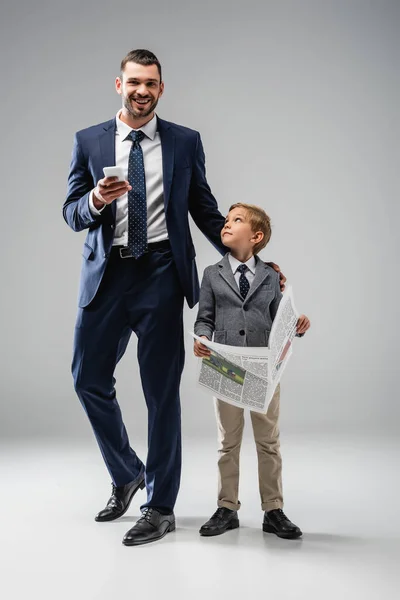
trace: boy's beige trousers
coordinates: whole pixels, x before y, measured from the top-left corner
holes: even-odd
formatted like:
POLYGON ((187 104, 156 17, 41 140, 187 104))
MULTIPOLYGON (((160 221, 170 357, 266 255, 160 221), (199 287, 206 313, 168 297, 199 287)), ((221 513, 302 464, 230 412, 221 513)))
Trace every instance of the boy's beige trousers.
MULTIPOLYGON (((278 418, 280 406, 280 385, 278 384, 266 414, 250 411, 251 418, 258 459, 259 486, 262 510, 267 511, 283 507, 282 486, 282 463, 280 451, 278 418)), ((229 404, 215 397, 215 406, 218 428, 219 450, 218 469, 219 473, 218 492, 218 506, 238 510, 241 504, 238 498, 239 478, 239 460, 244 424, 244 409, 229 404)))

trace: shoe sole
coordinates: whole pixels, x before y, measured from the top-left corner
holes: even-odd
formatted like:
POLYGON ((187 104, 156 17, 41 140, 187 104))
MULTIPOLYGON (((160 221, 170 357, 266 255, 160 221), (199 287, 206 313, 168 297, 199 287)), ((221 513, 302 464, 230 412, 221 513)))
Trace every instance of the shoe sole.
POLYGON ((140 488, 142 491, 145 487, 145 481, 143 478, 143 480, 140 484, 135 490, 129 500, 126 507, 122 512, 117 515, 98 519, 96 516, 94 521, 99 522, 109 522, 117 519, 121 517, 126 513, 129 508, 133 498, 140 488))
POLYGON ((159 536, 158 537, 143 541, 126 541, 122 540, 123 545, 128 546, 135 546, 142 545, 161 540, 167 533, 175 531, 176 527, 175 522, 174 522, 167 527, 164 533, 159 536))
POLYGON ((296 533, 294 534, 290 533, 284 534, 286 533, 278 533, 273 527, 263 524, 262 528, 264 532, 275 534, 278 537, 285 539, 297 539, 302 536, 302 532, 296 533))
POLYGON ((201 536, 207 537, 218 536, 216 535, 221 535, 227 531, 235 529, 239 527, 239 520, 234 520, 229 523, 227 527, 222 530, 216 531, 209 531, 211 532, 204 531, 204 532, 200 530, 199 532, 201 536))

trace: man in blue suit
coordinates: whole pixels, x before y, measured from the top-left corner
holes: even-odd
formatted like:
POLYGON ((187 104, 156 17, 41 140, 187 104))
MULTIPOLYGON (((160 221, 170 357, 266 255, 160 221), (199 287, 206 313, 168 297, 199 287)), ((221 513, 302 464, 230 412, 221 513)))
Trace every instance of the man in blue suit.
POLYGON ((142 516, 123 538, 124 545, 137 545, 157 540, 175 529, 174 507, 180 483, 181 460, 180 404, 179 389, 184 360, 183 324, 183 300, 192 308, 198 301, 199 287, 194 248, 188 222, 189 213, 199 228, 223 256, 227 250, 220 241, 220 233, 225 220, 219 211, 206 179, 204 154, 199 132, 160 119, 154 112, 164 89, 160 64, 155 55, 147 50, 133 50, 122 60, 120 76, 116 78, 116 91, 122 98, 122 108, 114 119, 77 132, 75 137, 63 215, 68 225, 75 231, 88 230, 84 246, 72 366, 75 390, 89 418, 112 481, 112 494, 106 506, 96 517, 96 521, 111 521, 125 514, 136 491, 147 487, 147 501, 141 506, 142 516), (132 331, 138 336, 138 359, 143 390, 148 410, 148 454, 145 466, 130 445, 116 397, 114 371, 125 351, 132 331), (125 182, 103 176, 103 167, 116 165, 124 170, 125 182))

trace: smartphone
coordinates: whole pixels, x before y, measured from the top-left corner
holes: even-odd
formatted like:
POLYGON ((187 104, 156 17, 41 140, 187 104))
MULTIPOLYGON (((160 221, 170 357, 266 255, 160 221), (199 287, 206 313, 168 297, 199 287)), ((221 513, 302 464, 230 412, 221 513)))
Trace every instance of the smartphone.
POLYGON ((114 166, 110 166, 108 167, 104 167, 103 170, 105 177, 117 177, 119 182, 120 181, 125 181, 124 171, 122 167, 114 166))

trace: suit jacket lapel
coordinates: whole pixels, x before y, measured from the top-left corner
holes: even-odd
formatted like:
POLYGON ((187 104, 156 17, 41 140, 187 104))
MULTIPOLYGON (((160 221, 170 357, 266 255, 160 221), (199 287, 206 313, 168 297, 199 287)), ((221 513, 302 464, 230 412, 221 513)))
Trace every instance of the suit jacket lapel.
POLYGON ((170 198, 174 164, 175 138, 168 122, 161 119, 157 116, 158 130, 160 135, 162 151, 163 173, 164 201, 165 212, 167 212, 168 205, 170 198))
POLYGON ((260 260, 256 254, 256 262, 255 275, 252 283, 251 283, 249 291, 246 297, 245 302, 247 302, 252 295, 253 295, 260 285, 264 282, 266 278, 270 277, 269 268, 264 262, 260 260))
MULTIPOLYGON (((104 166, 113 166, 116 164, 115 160, 115 141, 116 123, 115 118, 105 124, 104 130, 100 136, 99 139, 101 162, 101 172, 104 166)), ((115 221, 116 211, 116 202, 112 202, 111 207, 114 219, 115 221)))
POLYGON ((241 300, 243 300, 236 282, 234 276, 228 257, 229 253, 226 253, 219 263, 218 263, 220 275, 234 292, 241 300))
POLYGON ((241 295, 232 270, 227 253, 218 264, 220 275, 234 292, 244 303, 248 301, 258 288, 266 279, 270 277, 268 266, 256 256, 256 262, 255 275, 248 293, 244 301, 241 295))

